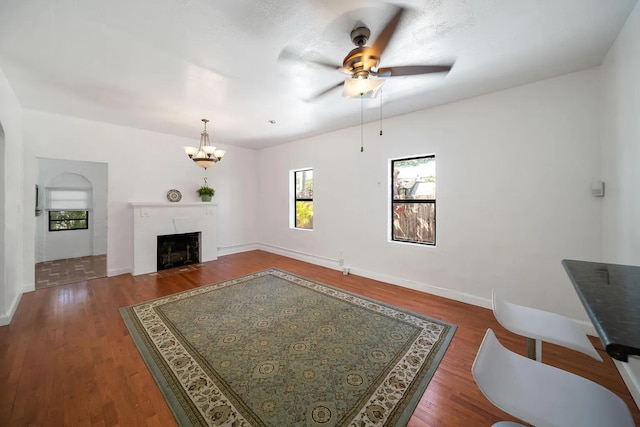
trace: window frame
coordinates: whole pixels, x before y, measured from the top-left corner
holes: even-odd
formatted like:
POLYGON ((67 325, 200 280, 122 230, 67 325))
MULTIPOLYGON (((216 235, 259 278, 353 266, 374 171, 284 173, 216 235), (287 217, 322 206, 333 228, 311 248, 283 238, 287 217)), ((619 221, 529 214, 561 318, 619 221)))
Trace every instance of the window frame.
POLYGON ((395 163, 398 162, 422 159, 427 159, 431 158, 435 162, 436 157, 435 154, 425 154, 423 155, 416 155, 391 159, 389 164, 390 182, 389 189, 390 193, 390 201, 389 205, 390 209, 389 224, 389 241, 395 243, 414 245, 418 245, 422 247, 435 247, 437 242, 437 218, 436 214, 437 186, 437 177, 436 180, 436 193, 433 199, 395 199, 394 188, 395 182, 394 175, 395 163), (409 203, 422 204, 433 204, 433 243, 408 240, 400 240, 396 238, 394 224, 394 214, 396 210, 396 205, 409 203))
POLYGON ((82 230, 89 230, 89 210, 48 210, 48 231, 51 232, 67 231, 82 230), (59 223, 64 221, 68 221, 70 219, 52 219, 52 213, 56 213, 60 212, 85 212, 85 218, 74 218, 74 220, 85 220, 85 227, 80 227, 68 228, 60 229, 52 228, 52 223, 59 223))
POLYGON ((304 168, 296 169, 291 171, 292 198, 292 207, 291 211, 292 213, 290 227, 298 230, 313 231, 313 224, 309 227, 298 227, 297 220, 298 206, 297 202, 311 202, 312 210, 313 211, 314 202, 313 193, 313 188, 311 197, 298 197, 298 193, 296 190, 297 174, 300 173, 309 171, 313 172, 314 171, 312 167, 308 167, 304 168))

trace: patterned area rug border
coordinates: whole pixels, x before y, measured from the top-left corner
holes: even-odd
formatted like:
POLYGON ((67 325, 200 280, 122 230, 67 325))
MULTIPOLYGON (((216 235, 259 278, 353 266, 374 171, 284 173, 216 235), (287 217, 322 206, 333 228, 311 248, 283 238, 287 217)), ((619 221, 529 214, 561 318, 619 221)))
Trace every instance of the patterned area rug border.
POLYGON ((416 331, 396 358, 388 363, 380 373, 381 381, 372 385, 375 391, 359 399, 355 409, 350 409, 342 420, 322 417, 337 412, 331 403, 311 409, 305 416, 305 425, 401 426, 406 425, 434 374, 456 330, 456 326, 430 317, 412 312, 322 283, 275 268, 265 270, 217 283, 204 286, 122 308, 120 312, 134 342, 165 398, 178 423, 183 426, 198 425, 230 425, 245 426, 272 425, 255 415, 233 390, 229 388, 195 347, 169 319, 172 305, 227 288, 272 276, 321 294, 325 297, 342 301, 378 317, 404 324, 416 331))

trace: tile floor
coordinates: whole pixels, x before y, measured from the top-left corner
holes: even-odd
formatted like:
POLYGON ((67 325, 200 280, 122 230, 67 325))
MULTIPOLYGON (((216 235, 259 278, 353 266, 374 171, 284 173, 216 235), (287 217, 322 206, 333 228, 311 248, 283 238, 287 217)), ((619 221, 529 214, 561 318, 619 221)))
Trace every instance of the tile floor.
POLYGON ((98 256, 89 256, 77 258, 56 260, 47 262, 37 263, 35 267, 35 289, 39 289, 66 284, 79 282, 106 276, 106 255, 100 255, 98 256))

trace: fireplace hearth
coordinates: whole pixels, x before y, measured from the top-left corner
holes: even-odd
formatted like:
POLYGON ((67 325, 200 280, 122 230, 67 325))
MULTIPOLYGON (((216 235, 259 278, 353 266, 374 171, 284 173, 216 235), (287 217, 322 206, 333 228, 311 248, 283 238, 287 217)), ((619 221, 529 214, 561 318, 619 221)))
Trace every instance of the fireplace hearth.
POLYGON ((166 235, 161 235, 157 236, 157 271, 193 264, 200 263, 200 232, 166 235))

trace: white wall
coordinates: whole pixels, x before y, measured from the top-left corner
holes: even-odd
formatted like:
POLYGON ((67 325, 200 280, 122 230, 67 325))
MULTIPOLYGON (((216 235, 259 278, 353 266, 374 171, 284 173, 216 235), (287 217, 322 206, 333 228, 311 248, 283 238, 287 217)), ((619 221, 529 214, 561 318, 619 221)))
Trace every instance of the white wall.
POLYGON ((603 179, 606 185, 605 192, 603 218, 603 255, 605 261, 623 264, 640 265, 640 195, 639 191, 640 179, 640 4, 636 4, 626 23, 603 63, 602 70, 602 100, 601 111, 602 123, 601 130, 603 179))
MULTIPOLYGON (((183 152, 182 146, 197 143, 201 129, 198 120, 194 120, 194 135, 191 139, 29 110, 24 110, 25 120, 38 125, 25 128, 25 185, 32 189, 36 179, 36 156, 42 157, 107 163, 109 168, 108 197, 108 275, 130 272, 132 264, 132 234, 131 230, 132 214, 128 202, 165 201, 167 190, 175 188, 182 192, 184 201, 197 201, 196 189, 203 183, 203 177, 207 175, 210 185, 216 189, 215 200, 218 204, 219 245, 221 251, 236 251, 255 246, 257 237, 256 214, 256 153, 251 150, 233 147, 222 147, 228 150, 223 161, 206 171, 194 165, 183 152)), ((29 216, 30 224, 29 232, 25 237, 25 245, 30 245, 30 255, 25 256, 25 263, 34 264, 35 219, 29 216)), ((215 133, 211 137, 215 143, 215 133)))
POLYGON ((0 204, 0 311, 0 316, 4 314, 5 296, 5 236, 6 232, 5 225, 5 153, 5 137, 1 121, 0 123, 0 204))
POLYGON ((38 176, 37 180, 40 190, 40 206, 43 214, 36 218, 36 261, 38 262, 86 256, 107 254, 107 248, 108 170, 107 163, 85 162, 51 159, 38 159, 38 176), (75 230, 60 232, 49 232, 48 227, 48 214, 45 203, 46 192, 48 187, 69 188, 76 188, 89 187, 92 194, 92 207, 89 214, 89 228, 85 230, 75 230), (71 177, 69 181, 60 181, 65 177, 71 177))
MULTIPOLYGON (((637 3, 603 63, 602 70, 601 135, 602 177, 605 182, 605 193, 603 208, 603 261, 614 263, 640 266, 640 72, 640 3, 637 3)), ((616 362, 637 403, 640 406, 640 359, 632 356, 627 363, 616 362)))
POLYGON ((23 220, 24 200, 33 200, 33 188, 31 192, 31 199, 24 199, 22 182, 20 178, 23 174, 22 160, 23 156, 22 145, 22 109, 14 92, 0 68, 0 125, 2 129, 2 134, 0 144, 0 173, 4 174, 0 180, 2 193, 0 209, 2 212, 0 226, 0 257, 0 326, 8 324, 17 306, 25 286, 23 278, 23 246, 24 224, 23 220))
MULTIPOLYGON (((378 123, 365 126, 365 152, 359 153, 360 128, 352 128, 260 151, 259 167, 259 240, 266 249, 334 266, 340 250, 352 272, 421 290, 487 306, 492 286, 512 301, 562 313, 585 321, 587 317, 561 264, 563 258, 593 260, 601 259, 601 200, 590 196, 590 182, 601 176, 598 140, 598 69, 592 69, 382 121, 385 135, 378 136, 378 123), (437 165, 437 247, 420 247, 387 242, 389 182, 388 158, 435 153, 437 165), (288 229, 288 170, 301 167, 314 167, 314 232, 288 229)), ((378 114, 376 99, 367 113, 372 118, 378 114)), ((343 102, 359 102, 344 98, 343 102)))

